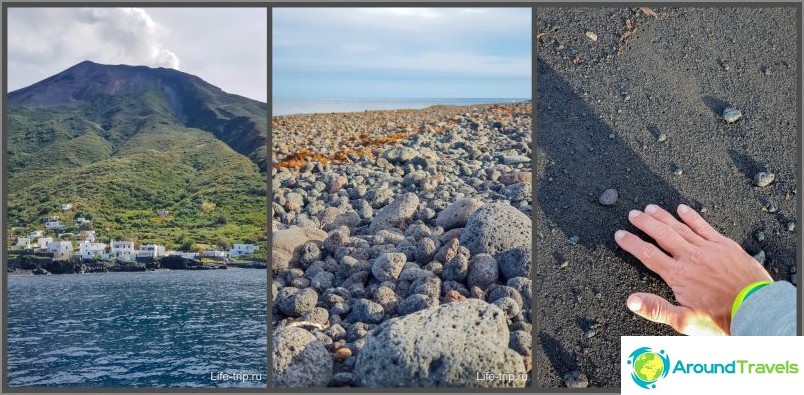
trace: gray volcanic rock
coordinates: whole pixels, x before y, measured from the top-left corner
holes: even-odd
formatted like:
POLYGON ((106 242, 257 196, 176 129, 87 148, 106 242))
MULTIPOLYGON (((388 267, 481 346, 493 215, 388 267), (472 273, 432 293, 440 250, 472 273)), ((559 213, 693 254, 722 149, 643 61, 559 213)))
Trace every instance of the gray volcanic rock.
POLYGON ((498 280, 499 274, 498 262, 489 254, 478 254, 473 256, 469 262, 468 282, 467 285, 472 286, 477 286, 481 288, 485 288, 498 280))
POLYGON ((399 278, 399 276, 407 260, 405 254, 399 253, 383 253, 375 259, 371 269, 374 276, 376 278, 380 281, 394 281, 399 278))
POLYGON ((486 253, 495 255, 517 247, 527 248, 531 246, 532 224, 531 219, 523 213, 510 205, 501 203, 486 204, 476 211, 472 216, 461 234, 461 245, 466 246, 472 255, 486 253))
POLYGON ((362 322, 372 324, 380 323, 383 319, 384 315, 384 310, 381 304, 365 299, 358 299, 353 301, 352 308, 349 318, 350 321, 355 322, 362 322))
POLYGON ((419 152, 414 149, 407 147, 395 147, 389 149, 382 153, 381 157, 385 159, 389 162, 395 164, 400 164, 408 161, 419 155, 419 152))
POLYGON ((764 187, 770 185, 775 179, 775 174, 770 172, 760 172, 755 175, 753 179, 754 185, 760 187, 764 187))
POLYGON ((500 271, 504 278, 508 279, 516 277, 530 277, 532 262, 532 246, 528 246, 526 247, 518 247, 510 249, 496 255, 497 262, 499 266, 500 271))
POLYGON ((415 213, 419 203, 419 199, 416 194, 410 193, 406 193, 396 197, 393 202, 383 208, 376 214, 369 227, 369 231, 373 233, 380 230, 398 227, 402 223, 406 220, 412 218, 415 213))
POLYGON ((279 310, 288 316, 297 317, 312 310, 316 305, 318 301, 318 294, 311 288, 307 288, 300 290, 294 287, 283 287, 277 296, 276 305, 279 310))
POLYGON ((278 388, 298 388, 325 387, 333 377, 332 366, 332 359, 324 346, 315 336, 301 328, 293 327, 283 327, 274 331, 272 342, 272 359, 274 383, 278 388))
POLYGON ((368 336, 365 347, 357 357, 355 372, 365 387, 524 387, 526 374, 522 357, 515 351, 509 348, 509 334, 504 313, 497 307, 476 299, 469 299, 421 311, 384 322, 368 336), (504 372, 513 374, 514 380, 477 380, 477 372, 504 372))
POLYGON ((470 198, 466 198, 455 201, 439 213, 436 219, 436 225, 445 229, 448 230, 465 226, 472 214, 483 205, 483 202, 477 199, 470 198))
POLYGON ((327 237, 327 233, 321 230, 305 228, 288 228, 290 229, 274 230, 272 236, 272 255, 279 265, 272 268, 277 271, 291 266, 298 262, 302 252, 300 247, 309 241, 322 242, 327 237))

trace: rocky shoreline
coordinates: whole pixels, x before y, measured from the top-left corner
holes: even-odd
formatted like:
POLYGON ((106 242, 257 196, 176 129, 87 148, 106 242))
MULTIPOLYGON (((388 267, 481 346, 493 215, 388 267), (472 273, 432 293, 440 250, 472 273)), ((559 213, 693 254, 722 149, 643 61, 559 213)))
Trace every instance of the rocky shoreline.
POLYGON ((285 116, 273 118, 272 284, 273 374, 277 387, 523 387, 531 384, 531 320, 531 235, 532 193, 530 159, 532 152, 531 102, 458 107, 439 106, 415 110, 285 116))
POLYGON ((114 262, 90 260, 77 260, 55 261, 51 259, 33 255, 24 255, 8 259, 7 272, 10 275, 78 274, 112 272, 138 272, 160 270, 219 270, 231 267, 261 269, 267 269, 267 265, 263 262, 222 262, 211 264, 206 264, 199 261, 176 256, 146 261, 126 262, 120 261, 114 262))

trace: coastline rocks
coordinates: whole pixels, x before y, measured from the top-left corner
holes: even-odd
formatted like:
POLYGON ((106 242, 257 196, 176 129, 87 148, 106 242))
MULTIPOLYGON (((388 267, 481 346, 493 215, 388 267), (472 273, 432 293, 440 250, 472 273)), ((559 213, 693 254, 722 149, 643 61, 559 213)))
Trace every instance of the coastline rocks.
POLYGON ((491 254, 497 258, 497 254, 518 247, 528 248, 531 244, 532 224, 529 217, 512 206, 504 203, 493 203, 484 205, 473 214, 461 235, 460 243, 467 248, 472 255, 483 253, 491 254))
POLYGON ((291 327, 283 327, 274 331, 272 342, 272 359, 274 384, 280 388, 300 388, 325 387, 331 380, 333 375, 332 368, 332 359, 324 346, 315 336, 301 328, 291 327))
POLYGON ((314 309, 318 301, 318 294, 311 288, 300 289, 293 287, 284 287, 278 293, 276 301, 276 307, 284 314, 291 317, 298 317, 314 309))
POLYGON ((376 387, 524 387, 526 372, 522 357, 515 351, 509 348, 509 331, 506 325, 505 313, 495 306, 476 299, 469 299, 441 305, 436 309, 428 309, 384 322, 368 336, 365 346, 357 356, 355 371, 363 386, 376 387), (477 372, 504 372, 513 374, 512 379, 504 378, 497 380, 476 380, 477 372))
POLYGON ((419 203, 419 199, 415 193, 406 193, 396 197, 393 202, 383 208, 376 214, 369 227, 369 232, 376 233, 377 231, 397 227, 407 220, 411 219, 415 213, 419 203))
POLYGON ((527 182, 522 182, 515 184, 509 185, 502 189, 501 193, 509 200, 513 202, 524 200, 530 200, 532 197, 532 184, 527 182))
POLYGON ((506 165, 515 165, 523 163, 529 163, 530 161, 530 157, 525 156, 521 155, 503 155, 501 158, 501 162, 506 165))
POLYGON ((469 269, 467 281, 469 286, 477 286, 483 289, 498 281, 499 273, 498 262, 490 254, 476 254, 469 262, 469 269))
POLYGON ((407 260, 406 255, 401 253, 383 253, 375 259, 371 270, 375 278, 382 282, 385 281, 393 281, 397 280, 404 267, 407 260))
POLYGON ((483 205, 483 202, 477 199, 469 198, 464 198, 454 202, 448 206, 438 214, 435 224, 445 230, 450 230, 456 228, 460 228, 466 225, 473 213, 483 205))
POLYGON ((372 324, 377 324, 382 322, 385 313, 383 307, 378 303, 365 299, 357 299, 352 304, 352 308, 349 317, 349 321, 354 322, 362 322, 372 324))
POLYGON ((275 328, 294 327, 311 334, 327 353, 318 357, 330 364, 328 380, 304 378, 318 386, 523 386, 530 378, 527 339, 521 331, 532 330, 531 279, 532 152, 531 102, 472 106, 457 114, 454 108, 433 107, 422 110, 286 117, 274 131, 286 148, 276 156, 271 210, 274 240, 271 318, 275 328), (478 379, 478 372, 502 372, 516 375, 499 381, 492 378, 478 379), (305 149, 309 154, 293 155, 305 149))
POLYGON ((406 162, 410 160, 419 155, 419 152, 414 149, 407 147, 396 147, 385 150, 380 157, 393 164, 401 164, 406 162))
POLYGON ((289 268, 299 261, 299 259, 302 254, 300 247, 310 241, 321 243, 326 239, 327 233, 319 229, 301 228, 289 228, 280 230, 273 231, 272 237, 272 254, 273 258, 272 267, 273 271, 280 271, 289 268))
POLYGON ((521 172, 507 173, 500 176, 499 180, 502 184, 506 186, 519 183, 532 183, 532 172, 526 171, 528 172, 521 172))
POLYGON ((500 272, 505 279, 509 279, 519 277, 529 277, 531 272, 532 260, 532 246, 527 246, 525 247, 517 247, 497 254, 497 261, 499 266, 500 272))

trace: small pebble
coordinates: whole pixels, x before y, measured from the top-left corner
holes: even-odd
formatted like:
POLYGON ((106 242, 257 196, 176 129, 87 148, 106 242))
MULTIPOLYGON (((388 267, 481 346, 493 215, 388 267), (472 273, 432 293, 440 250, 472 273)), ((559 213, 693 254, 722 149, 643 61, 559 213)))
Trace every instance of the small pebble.
POLYGON ((595 42, 598 40, 598 37, 596 33, 589 31, 587 31, 586 34, 586 36, 590 39, 595 42))
POLYGON ((567 388, 587 388, 589 384, 588 379, 585 374, 579 371, 575 370, 567 373, 563 375, 563 381, 567 388))
POLYGON ((333 355, 335 361, 342 362, 346 360, 348 358, 352 356, 352 352, 349 348, 345 347, 342 347, 335 351, 333 355))
POLYGON ((683 170, 679 167, 675 167, 673 171, 673 175, 674 174, 678 176, 681 176, 683 174, 683 170))
POLYGON ((568 267, 569 266, 569 262, 568 261, 564 261, 564 262, 560 264, 559 268, 563 269, 568 267))
POLYGON ((657 141, 661 143, 665 143, 666 142, 668 137, 665 133, 662 133, 658 136, 657 141))
POLYGON ((617 201, 619 196, 617 190, 613 188, 609 188, 602 193, 599 198, 599 204, 606 206, 610 206, 614 205, 617 201))
POLYGON ((754 185, 760 187, 764 187, 770 185, 775 179, 775 174, 771 172, 760 172, 755 175, 753 179, 754 185))
POLYGON ((792 232, 796 231, 795 230, 796 225, 794 221, 791 221, 787 223, 786 227, 788 231, 792 232))
POLYGON ((759 230, 755 233, 754 237, 755 235, 756 240, 761 242, 765 240, 766 237, 764 231, 760 230, 759 230))
POLYGON ((764 250, 760 250, 757 254, 753 255, 753 258, 759 262, 760 264, 764 265, 764 264, 766 260, 766 254, 764 250))
POLYGON ((739 110, 734 108, 728 108, 724 109, 722 115, 724 119, 727 123, 731 123, 735 122, 741 118, 743 113, 739 110))
POLYGON ((568 241, 569 241, 570 244, 576 244, 580 241, 580 237, 576 235, 574 235, 570 237, 568 241))

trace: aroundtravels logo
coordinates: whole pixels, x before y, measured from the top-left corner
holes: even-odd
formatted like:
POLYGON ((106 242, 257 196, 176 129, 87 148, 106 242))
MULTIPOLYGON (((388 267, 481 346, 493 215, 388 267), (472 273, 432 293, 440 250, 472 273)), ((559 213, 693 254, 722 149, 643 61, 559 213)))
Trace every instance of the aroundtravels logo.
POLYGON ((763 394, 770 388, 775 392, 786 393, 799 393, 804 383, 804 355, 799 350, 804 349, 804 336, 746 336, 724 337, 668 336, 622 336, 620 348, 620 382, 623 395, 670 395, 726 392, 731 393, 763 394), (782 388, 791 390, 777 391, 782 388))
POLYGON ((627 363, 632 366, 631 377, 636 384, 641 387, 647 389, 656 388, 656 382, 660 379, 666 377, 670 369, 670 361, 668 356, 663 349, 657 353, 649 347, 640 347, 630 354, 627 363))

